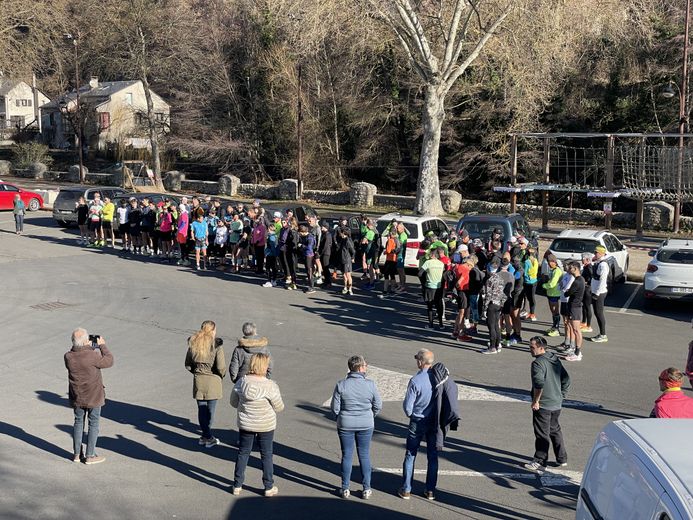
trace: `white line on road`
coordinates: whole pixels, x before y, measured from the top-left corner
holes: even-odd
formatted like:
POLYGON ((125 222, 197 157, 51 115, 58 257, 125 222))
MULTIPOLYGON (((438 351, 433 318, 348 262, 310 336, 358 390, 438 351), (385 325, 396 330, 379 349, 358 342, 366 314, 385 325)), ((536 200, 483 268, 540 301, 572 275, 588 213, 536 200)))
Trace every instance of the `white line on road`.
POLYGON ((619 311, 619 313, 626 313, 626 312, 632 303, 640 289, 641 285, 642 284, 638 284, 630 296, 627 300, 624 305, 619 311))
MULTIPOLYGON (((579 485, 582 479, 583 473, 578 471, 562 470, 559 469, 548 471, 541 475, 527 472, 522 473, 514 472, 481 472, 466 470, 439 470, 437 475, 442 476, 477 477, 498 478, 502 478, 518 480, 533 480, 538 477, 541 478, 542 485, 555 487, 579 485)), ((402 474, 402 468, 376 468, 372 471, 393 474, 402 474)), ((425 474, 427 470, 421 469, 415 469, 413 474, 425 474)))

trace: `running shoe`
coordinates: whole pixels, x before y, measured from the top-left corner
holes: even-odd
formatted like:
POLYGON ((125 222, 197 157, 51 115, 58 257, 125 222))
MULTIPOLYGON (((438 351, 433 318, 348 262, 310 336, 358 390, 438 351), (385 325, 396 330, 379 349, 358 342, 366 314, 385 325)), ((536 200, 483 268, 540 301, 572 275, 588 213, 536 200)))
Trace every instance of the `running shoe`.
POLYGON ((546 335, 552 337, 556 337, 560 336, 560 332, 556 329, 554 328, 550 328, 546 333, 546 335))
POLYGON ((574 351, 572 354, 568 355, 564 358, 567 361, 572 361, 570 362, 577 361, 581 361, 582 359, 582 353, 577 354, 576 355, 574 351))
POLYGON ((369 500, 372 496, 372 489, 364 489, 362 493, 362 498, 365 500, 369 500))
POLYGON ((535 322, 537 321, 537 318, 535 314, 529 314, 528 316, 530 320, 530 321, 535 322))
POLYGON ((529 317, 529 313, 525 311, 522 311, 519 316, 520 316, 521 319, 525 319, 529 317))
POLYGON ((340 494, 341 498, 346 499, 347 499, 350 497, 350 493, 349 489, 344 489, 340 491, 340 494))
POLYGON ((353 296, 353 292, 351 287, 349 287, 348 290, 348 294, 353 296))
POLYGON ((546 468, 545 466, 538 462, 534 461, 529 463, 524 464, 524 468, 528 470, 538 474, 542 474, 545 472, 546 468))
POLYGON ((608 338, 606 335, 602 335, 600 334, 595 337, 591 338, 591 341, 594 342, 600 343, 604 343, 608 342, 608 338))
POLYGON ((305 292, 305 294, 312 294, 316 292, 316 290, 315 289, 311 287, 312 288, 308 288, 305 292))
POLYGON ((592 327, 586 325, 582 325, 580 328, 581 332, 587 332, 585 333, 593 332, 593 331, 592 327))
POLYGON ((262 287, 267 288, 273 287, 273 286, 272 282, 268 281, 262 285, 262 287))
POLYGON ((488 355, 498 354, 499 353, 499 349, 489 347, 480 351, 481 354, 488 355))
POLYGON ((345 295, 348 294, 348 290, 349 291, 347 287, 344 287, 341 292, 341 293, 345 295))

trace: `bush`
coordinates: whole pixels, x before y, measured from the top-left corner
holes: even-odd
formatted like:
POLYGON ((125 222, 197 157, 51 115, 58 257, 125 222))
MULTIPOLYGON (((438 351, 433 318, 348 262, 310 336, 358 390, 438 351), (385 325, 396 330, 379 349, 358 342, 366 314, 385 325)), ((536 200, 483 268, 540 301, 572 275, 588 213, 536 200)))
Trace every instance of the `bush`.
POLYGON ((52 165, 53 159, 49 154, 49 150, 48 146, 34 142, 17 144, 12 147, 14 167, 18 169, 26 169, 33 163, 42 163, 48 166, 52 165))

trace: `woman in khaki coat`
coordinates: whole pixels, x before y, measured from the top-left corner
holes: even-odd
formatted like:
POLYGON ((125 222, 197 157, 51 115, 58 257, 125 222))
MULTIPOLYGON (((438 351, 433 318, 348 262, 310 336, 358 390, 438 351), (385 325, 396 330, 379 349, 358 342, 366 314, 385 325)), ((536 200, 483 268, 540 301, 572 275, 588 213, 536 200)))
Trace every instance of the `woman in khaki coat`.
POLYGON ((198 409, 198 418, 202 434, 197 443, 208 448, 218 445, 220 441, 212 435, 211 428, 213 421, 217 401, 222 398, 222 381, 226 374, 226 365, 221 339, 216 339, 216 324, 212 321, 204 321, 200 330, 188 339, 188 348, 185 361, 185 368, 193 373, 193 398, 197 401, 198 409))

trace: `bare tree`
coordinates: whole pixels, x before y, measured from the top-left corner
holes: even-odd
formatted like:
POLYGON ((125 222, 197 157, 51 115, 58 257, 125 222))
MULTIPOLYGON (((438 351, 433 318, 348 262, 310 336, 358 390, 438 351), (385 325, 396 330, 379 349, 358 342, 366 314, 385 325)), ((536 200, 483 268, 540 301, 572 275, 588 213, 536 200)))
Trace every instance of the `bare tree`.
POLYGON ((480 54, 486 44, 510 13, 513 6, 512 0, 488 9, 490 16, 483 17, 480 8, 483 0, 440 0, 421 1, 399 0, 368 0, 369 4, 397 36, 413 68, 421 79, 425 90, 425 99, 422 117, 423 130, 415 210, 418 214, 443 214, 439 187, 438 160, 442 126, 445 116, 445 99, 451 88, 480 54))

